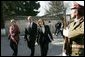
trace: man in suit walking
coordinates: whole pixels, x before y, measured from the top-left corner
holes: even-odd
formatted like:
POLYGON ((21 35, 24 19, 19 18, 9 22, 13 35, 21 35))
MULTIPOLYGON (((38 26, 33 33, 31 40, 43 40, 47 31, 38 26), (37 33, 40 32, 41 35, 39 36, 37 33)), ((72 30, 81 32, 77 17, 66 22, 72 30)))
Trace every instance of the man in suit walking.
POLYGON ((27 44, 28 46, 31 50, 31 55, 29 56, 34 56, 35 48, 35 43, 37 32, 37 24, 32 21, 31 17, 30 15, 27 19, 28 23, 27 21, 27 27, 25 29, 25 37, 23 37, 27 40, 27 44))

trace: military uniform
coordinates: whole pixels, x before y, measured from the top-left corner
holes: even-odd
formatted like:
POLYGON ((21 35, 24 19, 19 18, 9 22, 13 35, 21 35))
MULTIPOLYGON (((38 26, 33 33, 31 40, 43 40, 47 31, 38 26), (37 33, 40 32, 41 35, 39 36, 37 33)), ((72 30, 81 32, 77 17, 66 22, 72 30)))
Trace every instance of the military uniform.
POLYGON ((64 48, 66 52, 66 55, 73 56, 84 56, 84 2, 80 2, 80 3, 76 1, 75 3, 74 1, 72 8, 70 8, 74 11, 71 12, 71 19, 72 17, 74 21, 73 21, 68 25, 67 29, 65 29, 63 30, 63 34, 65 37, 65 44, 64 48), (81 4, 82 4, 82 5, 81 6, 81 4), (75 18, 75 19, 74 20, 74 18, 75 18))
POLYGON ((80 21, 76 22, 76 25, 75 22, 71 22, 69 25, 69 30, 68 37, 70 40, 71 54, 73 56, 77 56, 84 55, 84 17, 80 17, 82 18, 78 20, 80 21))

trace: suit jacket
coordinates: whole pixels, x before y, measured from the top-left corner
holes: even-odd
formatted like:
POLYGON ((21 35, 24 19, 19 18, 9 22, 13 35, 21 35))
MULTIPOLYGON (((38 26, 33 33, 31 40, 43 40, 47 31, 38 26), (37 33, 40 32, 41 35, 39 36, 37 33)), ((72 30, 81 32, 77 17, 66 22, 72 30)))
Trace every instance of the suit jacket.
POLYGON ((36 38, 37 32, 37 24, 33 22, 32 27, 26 27, 25 29, 25 33, 24 38, 27 40, 29 47, 30 45, 34 46, 36 38), (30 37, 27 37, 28 36, 30 37), (33 44, 34 45, 32 45, 32 44, 33 44))
POLYGON ((39 26, 38 31, 38 38, 37 36, 38 40, 38 44, 47 43, 51 42, 52 41, 50 39, 54 40, 53 39, 50 29, 48 25, 44 25, 45 30, 44 34, 39 26))

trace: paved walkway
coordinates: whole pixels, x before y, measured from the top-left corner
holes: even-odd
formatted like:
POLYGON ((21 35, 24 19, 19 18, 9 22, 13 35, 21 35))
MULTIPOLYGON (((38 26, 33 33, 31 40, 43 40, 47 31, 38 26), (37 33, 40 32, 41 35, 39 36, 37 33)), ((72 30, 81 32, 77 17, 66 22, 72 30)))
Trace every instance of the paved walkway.
MULTIPOLYGON (((53 42, 49 44, 49 48, 47 56, 62 56, 63 40, 63 38, 61 37, 52 36, 54 37, 54 41, 53 42)), ((11 56, 13 52, 10 47, 9 44, 9 39, 8 41, 7 36, 3 36, 2 38, 1 36, 1 56, 11 56)), ((27 46, 26 40, 25 42, 23 36, 20 36, 20 40, 18 48, 18 56, 29 56, 30 54, 30 50, 27 46)), ((37 44, 36 42, 35 46, 36 44, 35 49, 35 56, 41 56, 40 52, 40 48, 37 44)))

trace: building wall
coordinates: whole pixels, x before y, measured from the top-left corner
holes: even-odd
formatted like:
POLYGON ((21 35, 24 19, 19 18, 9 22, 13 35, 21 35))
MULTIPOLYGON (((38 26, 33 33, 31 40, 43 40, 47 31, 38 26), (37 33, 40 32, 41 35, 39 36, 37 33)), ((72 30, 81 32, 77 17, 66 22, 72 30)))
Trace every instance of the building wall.
MULTIPOLYGON (((33 21, 36 22, 37 22, 38 19, 44 19, 46 25, 49 25, 51 32, 52 33, 56 32, 55 31, 55 25, 58 21, 62 21, 59 19, 57 19, 53 17, 33 17, 33 21), (48 22, 51 21, 51 23, 48 22)), ((26 18, 21 17, 18 17, 14 18, 18 20, 16 20, 18 25, 20 29, 20 35, 24 35, 24 31, 26 26, 27 21, 26 18)), ((5 24, 6 34, 8 34, 8 28, 10 24, 10 20, 9 19, 5 21, 5 24)))

